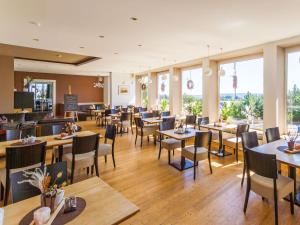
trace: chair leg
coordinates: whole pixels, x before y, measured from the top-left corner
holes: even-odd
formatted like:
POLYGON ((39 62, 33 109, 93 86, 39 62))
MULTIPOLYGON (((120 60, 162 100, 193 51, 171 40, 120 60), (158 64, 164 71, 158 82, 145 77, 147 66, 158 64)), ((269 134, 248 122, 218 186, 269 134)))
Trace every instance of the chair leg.
POLYGON ((105 163, 107 163, 107 155, 103 156, 105 157, 105 163))
POLYGON ((275 225, 278 225, 278 200, 276 195, 274 200, 274 204, 275 208, 274 206, 275 215, 275 225))
POLYGON ((71 170, 71 184, 73 184, 74 176, 75 165, 72 163, 73 164, 71 170))
POLYGON ((210 172, 212 175, 212 170, 211 161, 210 154, 208 157, 209 164, 210 172))
POLYGON ((4 206, 6 206, 7 205, 9 196, 10 184, 9 178, 6 178, 5 194, 4 197, 4 206))
POLYGON ((150 140, 149 136, 147 136, 148 142, 148 144, 150 140))
POLYGON ((245 198, 244 207, 244 213, 246 213, 248 203, 250 191, 250 185, 248 181, 247 183, 246 194, 245 198))
POLYGON ((96 176, 100 177, 99 176, 99 171, 98 164, 98 160, 95 160, 95 164, 94 162, 95 166, 96 176))
POLYGON ((137 142, 137 132, 136 134, 135 141, 135 146, 137 142))
POLYGON ((112 157, 114 168, 116 167, 115 162, 114 152, 112 152, 112 157))
POLYGON ((53 152, 52 151, 51 164, 51 165, 54 164, 54 158, 55 156, 53 152))
POLYGON ((168 149, 168 162, 169 166, 171 162, 170 155, 170 151, 168 149))
POLYGON ((294 215, 294 197, 293 193, 291 193, 289 194, 290 200, 290 210, 292 215, 294 215))
POLYGON ((94 172, 94 164, 91 168, 91 173, 93 176, 94 172))
POLYGON ((245 160, 244 159, 243 169, 243 173, 241 182, 241 186, 243 186, 245 176, 246 168, 245 160))
POLYGON ((89 169, 91 168, 87 167, 87 175, 89 175, 89 169))
POLYGON ((141 142, 140 146, 142 147, 143 141, 143 135, 141 135, 141 142))
POLYGON ((237 142, 235 150, 236 152, 236 160, 238 163, 238 150, 239 152, 238 148, 238 144, 237 142))
POLYGON ((159 149, 158 159, 159 161, 161 154, 161 148, 162 150, 161 143, 159 149))
POLYGON ((4 192, 4 187, 2 183, 0 185, 0 194, 1 202, 3 200, 4 192))
POLYGON ((121 137, 123 133, 123 128, 122 123, 120 129, 121 137))
POLYGON ((193 178, 195 181, 196 175, 196 161, 194 161, 193 170, 193 178))
POLYGON ((173 157, 175 154, 175 150, 173 148, 173 157))

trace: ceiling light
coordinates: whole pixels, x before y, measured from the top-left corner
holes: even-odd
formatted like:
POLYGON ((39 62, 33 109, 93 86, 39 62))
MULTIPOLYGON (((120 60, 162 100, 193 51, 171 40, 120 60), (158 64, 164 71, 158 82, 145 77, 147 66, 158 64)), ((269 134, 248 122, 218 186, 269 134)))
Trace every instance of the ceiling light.
POLYGON ((116 55, 118 55, 118 52, 113 53, 116 55))
POLYGON ((84 49, 86 47, 80 46, 80 49, 84 49))
POLYGON ((29 23, 36 26, 40 27, 41 25, 41 23, 34 21, 30 21, 29 23))
POLYGON ((35 38, 31 40, 38 42, 40 40, 37 38, 35 38))
POLYGON ((142 47, 142 44, 137 45, 140 47, 142 47))
POLYGON ((97 36, 100 38, 104 38, 104 36, 102 35, 97 36))
POLYGON ((137 21, 139 19, 135 17, 133 17, 129 18, 133 21, 137 21))
MULTIPOLYGON (((211 76, 213 72, 211 68, 209 67, 207 67, 203 69, 203 74, 208 77, 210 77, 211 76)), ((207 45, 208 54, 207 58, 209 62, 210 53, 209 49, 210 51, 210 45, 207 45)))

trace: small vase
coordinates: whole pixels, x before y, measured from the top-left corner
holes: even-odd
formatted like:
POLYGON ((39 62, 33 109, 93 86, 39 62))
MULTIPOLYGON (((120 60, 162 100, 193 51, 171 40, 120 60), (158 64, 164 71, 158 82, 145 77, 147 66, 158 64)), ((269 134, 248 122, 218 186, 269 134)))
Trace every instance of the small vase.
POLYGON ((41 196, 41 207, 49 207, 51 211, 52 214, 54 211, 54 205, 56 196, 46 196, 46 194, 42 193, 41 196))
POLYGON ((288 145, 289 150, 293 150, 295 146, 295 142, 294 141, 290 141, 289 140, 288 145))

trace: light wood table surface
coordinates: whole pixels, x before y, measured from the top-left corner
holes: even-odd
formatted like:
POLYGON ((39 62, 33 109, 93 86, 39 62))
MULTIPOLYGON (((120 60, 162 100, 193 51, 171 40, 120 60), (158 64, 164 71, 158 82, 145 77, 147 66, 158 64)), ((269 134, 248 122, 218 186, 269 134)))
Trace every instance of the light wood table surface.
MULTIPOLYGON (((157 132, 162 135, 182 141, 181 142, 181 148, 184 148, 186 140, 195 137, 195 134, 198 130, 198 132, 202 132, 200 130, 192 129, 188 129, 189 132, 188 133, 180 134, 176 133, 174 129, 170 130, 160 131, 157 131, 157 132)), ((189 161, 191 160, 186 160, 185 157, 181 156, 181 160, 179 161, 177 161, 171 162, 171 165, 175 168, 181 171, 184 170, 188 169, 192 167, 193 167, 193 162, 189 161)))
MULTIPOLYGON (((48 142, 47 143, 46 145, 47 149, 51 149, 55 147, 62 147, 63 145, 72 144, 73 140, 73 138, 62 140, 57 139, 55 138, 61 135, 49 135, 51 136, 47 136, 37 137, 37 140, 44 141, 48 142)), ((13 141, 8 141, 0 142, 0 156, 1 154, 5 155, 6 151, 6 148, 11 146, 11 145, 15 143, 20 142, 20 140, 11 140, 13 141)), ((95 134, 95 132, 89 131, 82 131, 78 132, 75 132, 76 136, 84 136, 91 135, 95 134)), ((99 137, 101 138, 101 134, 99 137)))
MULTIPOLYGON (((84 225, 85 224, 106 225, 117 224, 133 215, 139 211, 139 209, 136 205, 132 203, 118 192, 103 181, 99 177, 95 177, 64 187, 66 197, 67 196, 74 196, 84 198, 86 202, 86 207, 82 213, 68 224, 84 225)), ((29 212, 40 205, 40 196, 36 196, 14 204, 4 207, 4 225, 12 225, 19 224, 19 221, 29 212)))
POLYGON ((163 119, 158 117, 153 117, 149 118, 146 118, 142 119, 143 121, 147 123, 154 124, 159 123, 163 121, 163 119))

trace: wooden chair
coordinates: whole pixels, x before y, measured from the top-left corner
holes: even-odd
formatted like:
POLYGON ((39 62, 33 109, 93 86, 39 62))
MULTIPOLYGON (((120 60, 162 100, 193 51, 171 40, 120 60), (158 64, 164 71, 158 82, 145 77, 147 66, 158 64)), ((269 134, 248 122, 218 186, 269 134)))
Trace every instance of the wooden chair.
MULTIPOLYGON (((20 183, 18 182, 22 181, 27 178, 24 177, 24 171, 19 171, 21 172, 17 172, 10 175, 11 185, 11 189, 12 203, 14 203, 33 197, 41 194, 39 189, 26 182, 27 183, 20 183)), ((65 162, 61 162, 46 166, 51 179, 50 183, 52 184, 56 184, 58 187, 67 185, 67 163, 65 162), (63 175, 57 179, 57 175, 60 171, 63 175)), ((30 171, 34 171, 34 169, 30 169, 30 171)), ((39 167, 42 169, 43 171, 43 167, 39 167)))
POLYGON ((166 117, 171 115, 170 111, 162 111, 161 113, 161 117, 166 117))
POLYGON ((15 140, 21 139, 21 130, 19 129, 14 129, 10 130, 5 130, 5 139, 6 141, 15 140))
POLYGON ((139 113, 146 112, 147 112, 147 107, 139 107, 139 113))
POLYGON ((194 162, 194 167, 193 165, 194 171, 194 179, 195 181, 196 173, 196 166, 198 165, 198 161, 205 160, 203 159, 208 159, 209 163, 210 173, 212 174, 211 160, 210 157, 211 143, 212 135, 211 131, 206 132, 202 131, 200 132, 196 132, 195 135, 195 139, 194 146, 190 146, 183 148, 182 152, 182 156, 194 162))
POLYGON ((143 112, 142 111, 141 116, 143 119, 148 118, 153 118, 154 117, 152 111, 151 113, 149 112, 143 112))
POLYGON ((161 114, 160 110, 152 110, 152 113, 153 117, 160 117, 161 115, 161 114))
POLYGON ((270 154, 266 154, 249 149, 246 149, 245 153, 245 157, 247 166, 247 184, 245 200, 244 205, 244 213, 246 213, 250 190, 263 197, 269 199, 274 199, 275 223, 277 225, 278 223, 278 199, 281 199, 289 195, 290 201, 290 208, 291 214, 294 214, 294 180, 288 177, 283 176, 277 173, 276 155, 270 154), (254 173, 253 175, 250 175, 250 171, 254 173))
POLYGON ((225 146, 233 148, 234 152, 234 153, 236 156, 236 160, 238 163, 238 153, 239 147, 243 147, 241 145, 241 134, 249 131, 249 124, 238 124, 237 127, 236 133, 235 137, 224 138, 223 141, 223 151, 225 151, 225 146))
POLYGON ((109 122, 110 124, 111 118, 110 114, 112 114, 112 110, 110 109, 106 109, 104 113, 104 123, 105 127, 109 122))
POLYGON ((197 116, 193 115, 186 115, 186 119, 185 121, 186 127, 190 126, 194 128, 194 130, 196 126, 196 122, 197 116))
POLYGON ((157 125, 145 125, 140 117, 135 117, 137 118, 134 118, 136 126, 136 131, 135 146, 137 142, 137 136, 140 136, 141 138, 141 142, 140 146, 142 147, 143 141, 143 137, 146 136, 148 137, 148 143, 149 141, 149 136, 152 135, 153 135, 154 139, 154 144, 156 144, 156 136, 155 134, 158 127, 157 125))
POLYGON ((40 142, 42 143, 28 145, 16 146, 11 146, 6 148, 6 168, 0 169, 1 191, 1 201, 3 198, 3 189, 5 190, 4 205, 7 205, 9 195, 10 185, 10 175, 17 172, 41 166, 43 166, 45 162, 45 156, 46 142, 40 142))
POLYGON ((117 128, 120 128, 121 137, 122 136, 124 129, 125 127, 126 129, 127 134, 129 132, 129 128, 131 128, 131 131, 133 135, 132 120, 132 114, 128 112, 122 112, 120 119, 117 125, 117 128))
POLYGON ((98 156, 104 156, 105 158, 105 164, 107 161, 107 155, 112 155, 112 158, 114 167, 116 166, 115 163, 114 151, 115 139, 117 131, 116 127, 112 125, 107 125, 105 135, 105 139, 103 144, 99 144, 98 151, 98 156), (108 139, 111 140, 111 144, 107 143, 108 139))
POLYGON ((246 172, 246 168, 245 153, 246 149, 250 149, 259 146, 258 138, 257 133, 257 132, 253 131, 255 132, 245 132, 241 134, 242 143, 244 159, 243 172, 242 180, 241 182, 241 186, 243 186, 245 174, 246 172))
MULTIPOLYGON (((173 151, 173 156, 174 154, 174 150, 177 148, 181 148, 181 141, 173 138, 166 138, 165 140, 162 134, 159 135, 160 143, 159 148, 158 161, 160 158, 162 149, 166 149, 168 152, 168 165, 171 162, 170 151, 173 151)), ((172 118, 163 118, 165 119, 169 119, 160 123, 159 130, 162 131, 174 129, 175 125, 175 117, 172 118)))
POLYGON ((201 130, 201 126, 200 128, 201 125, 205 125, 209 124, 209 117, 199 117, 197 120, 198 129, 201 130))
POLYGON ((73 137, 72 153, 63 154, 63 160, 67 161, 67 164, 68 172, 71 173, 71 183, 73 183, 75 170, 76 168, 77 170, 86 168, 87 169, 87 173, 89 173, 89 167, 95 167, 96 171, 96 175, 99 176, 98 163, 98 150, 99 134, 92 134, 94 135, 81 136, 77 136, 73 137))
POLYGON ((265 132, 267 143, 273 142, 280 139, 280 135, 279 128, 277 127, 272 127, 274 128, 270 128, 266 129, 266 132, 265 132))
POLYGON ((29 136, 37 136, 36 131, 36 127, 35 125, 33 126, 24 127, 20 128, 21 130, 21 138, 25 138, 29 136))

